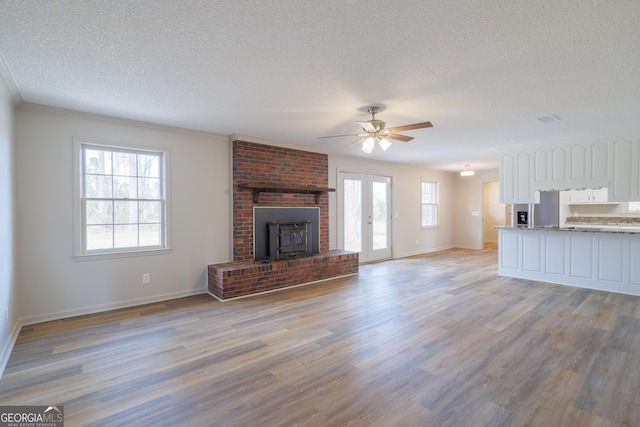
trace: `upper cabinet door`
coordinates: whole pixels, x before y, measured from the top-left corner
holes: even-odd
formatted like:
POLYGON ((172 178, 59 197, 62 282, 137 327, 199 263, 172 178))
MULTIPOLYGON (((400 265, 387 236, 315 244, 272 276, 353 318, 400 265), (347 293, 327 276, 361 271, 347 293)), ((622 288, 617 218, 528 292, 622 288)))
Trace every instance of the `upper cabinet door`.
POLYGON ((551 170, 549 157, 550 158, 548 151, 544 149, 537 149, 533 154, 533 181, 534 185, 544 185, 550 182, 550 170, 551 170))
POLYGON ((557 146, 551 150, 551 181, 555 183, 563 183, 568 181, 567 165, 567 161, 566 148, 557 146))
POLYGON ((640 199, 640 186, 638 182, 638 174, 639 156, 638 141, 632 141, 626 138, 621 138, 611 144, 610 149, 611 155, 610 166, 612 186, 609 195, 609 201, 632 201, 640 199))
POLYGON ((596 203, 635 201, 640 200, 640 142, 640 129, 633 138, 621 137, 616 140, 596 140, 592 142, 583 142, 579 141, 564 145, 556 145, 548 144, 517 148, 512 151, 502 153, 500 169, 501 203, 534 203, 536 191, 580 189, 590 188, 594 189, 609 188, 608 201, 604 190, 595 200, 596 203))
POLYGON ((505 153, 501 156, 500 173, 500 203, 532 203, 534 200, 532 165, 532 156, 529 152, 523 151, 516 153, 505 153))
POLYGON ((590 145, 590 157, 589 161, 590 165, 588 178, 591 180, 609 180, 609 152, 607 144, 601 141, 598 141, 590 145))
POLYGON ((569 202, 573 204, 578 203, 592 203, 592 189, 584 189, 582 190, 570 190, 570 195, 569 202))
POLYGON ((522 203, 533 203, 534 193, 532 189, 532 168, 531 155, 525 151, 519 152, 517 158, 518 162, 517 167, 517 202, 522 203))
POLYGON ((608 194, 608 188, 601 188, 599 189, 594 189, 592 190, 592 194, 591 201, 594 203, 609 203, 608 194))
POLYGON ((515 173, 516 169, 515 156, 510 153, 505 153, 501 156, 500 163, 500 203, 514 203, 515 197, 515 173))
POLYGON ((569 148, 569 163, 570 167, 569 174, 570 181, 588 181, 588 174, 587 147, 583 144, 576 144, 569 148))

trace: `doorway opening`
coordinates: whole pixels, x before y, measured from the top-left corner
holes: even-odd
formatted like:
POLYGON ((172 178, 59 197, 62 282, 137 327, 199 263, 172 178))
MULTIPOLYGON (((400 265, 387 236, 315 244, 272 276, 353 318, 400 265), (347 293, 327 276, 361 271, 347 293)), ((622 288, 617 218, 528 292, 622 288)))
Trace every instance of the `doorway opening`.
POLYGON ((496 245, 498 242, 498 230, 493 227, 500 226, 511 225, 511 205, 507 204, 501 204, 499 201, 499 182, 483 182, 483 246, 489 245, 496 245))

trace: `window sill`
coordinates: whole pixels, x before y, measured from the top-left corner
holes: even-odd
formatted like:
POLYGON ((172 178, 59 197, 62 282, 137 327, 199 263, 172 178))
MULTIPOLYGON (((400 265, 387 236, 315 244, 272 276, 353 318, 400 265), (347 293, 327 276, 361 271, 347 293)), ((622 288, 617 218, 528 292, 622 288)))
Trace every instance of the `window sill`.
POLYGON ((78 255, 74 255, 74 261, 82 262, 87 261, 101 260, 121 258, 127 258, 141 256, 162 255, 171 253, 172 249, 170 248, 162 248, 160 249, 138 250, 107 253, 85 254, 78 255))

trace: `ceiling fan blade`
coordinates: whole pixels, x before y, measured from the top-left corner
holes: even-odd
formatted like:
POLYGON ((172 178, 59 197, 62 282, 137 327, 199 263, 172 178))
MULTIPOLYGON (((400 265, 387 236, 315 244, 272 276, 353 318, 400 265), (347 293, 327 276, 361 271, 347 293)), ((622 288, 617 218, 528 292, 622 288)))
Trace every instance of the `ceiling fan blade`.
POLYGON ((426 128, 433 127, 432 123, 430 122, 424 122, 420 123, 417 123, 408 125, 400 126, 395 127, 387 129, 388 131, 393 132, 399 132, 416 129, 426 128))
POLYGON ((345 135, 340 135, 322 136, 317 138, 317 139, 332 138, 338 137, 355 136, 364 136, 367 134, 343 134, 345 135))
POLYGON ((374 125, 374 124, 369 121, 357 121, 358 124, 367 132, 376 132, 377 130, 374 125))
POLYGON ((414 139, 413 137, 391 133, 389 133, 381 135, 383 138, 397 140, 405 142, 408 142, 414 139))
POLYGON ((362 141, 363 139, 364 141, 364 138, 360 138, 350 144, 348 145, 351 146, 352 146, 362 141))

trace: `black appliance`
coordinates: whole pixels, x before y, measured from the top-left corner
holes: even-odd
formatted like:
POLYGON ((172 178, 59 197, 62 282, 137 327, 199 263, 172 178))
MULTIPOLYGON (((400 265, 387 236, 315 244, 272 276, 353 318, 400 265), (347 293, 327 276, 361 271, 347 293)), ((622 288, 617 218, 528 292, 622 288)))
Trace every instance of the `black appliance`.
POLYGON ((517 214, 517 225, 528 225, 528 211, 518 211, 517 214))

